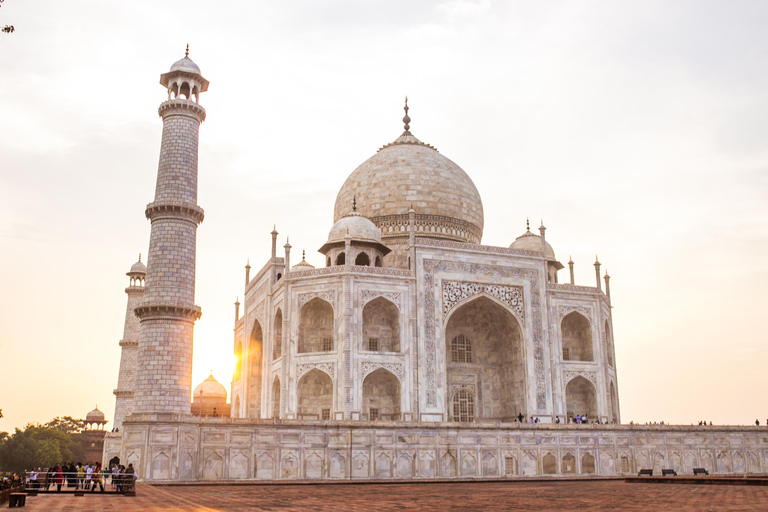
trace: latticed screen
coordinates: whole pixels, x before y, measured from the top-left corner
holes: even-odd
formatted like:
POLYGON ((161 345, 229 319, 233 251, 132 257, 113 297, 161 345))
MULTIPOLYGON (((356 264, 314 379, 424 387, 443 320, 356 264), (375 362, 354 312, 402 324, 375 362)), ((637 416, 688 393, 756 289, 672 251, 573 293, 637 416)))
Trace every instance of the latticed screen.
POLYGON ((515 474, 515 459, 512 457, 505 457, 504 461, 505 467, 505 473, 506 475, 510 475, 515 474))
POLYGON ((459 363, 472 363, 471 345, 471 341, 462 334, 454 337, 451 343, 451 361, 459 363))
POLYGON ((454 396, 453 401, 453 417, 454 421, 465 422, 470 422, 474 421, 474 396, 469 390, 458 390, 454 396))
POLYGON ((323 338, 323 351, 332 351, 333 349, 333 338, 323 338))
POLYGON ((570 360, 570 349, 568 348, 563 348, 563 360, 570 360))
POLYGON ((377 408, 370 408, 369 411, 369 419, 371 420, 375 420, 379 419, 379 409, 377 408))
POLYGON ((330 420, 330 410, 329 408, 326 408, 322 409, 322 420, 330 420))
POLYGON ((368 350, 371 351, 379 351, 379 338, 373 338, 373 337, 368 339, 368 350))

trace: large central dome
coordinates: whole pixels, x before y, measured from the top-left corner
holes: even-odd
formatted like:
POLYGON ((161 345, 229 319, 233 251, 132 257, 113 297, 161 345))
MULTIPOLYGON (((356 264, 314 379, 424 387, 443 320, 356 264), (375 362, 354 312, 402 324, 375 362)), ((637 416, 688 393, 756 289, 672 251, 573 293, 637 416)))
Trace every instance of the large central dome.
POLYGON ((373 221, 380 230, 384 239, 407 237, 408 213, 411 207, 416 211, 417 236, 452 240, 479 244, 482 236, 483 222, 483 208, 480 196, 470 177, 455 163, 442 155, 433 147, 420 141, 409 132, 407 124, 410 120, 406 117, 406 131, 394 142, 386 145, 352 172, 337 195, 334 212, 334 223, 349 213, 353 198, 357 197, 357 208, 360 213, 373 221))

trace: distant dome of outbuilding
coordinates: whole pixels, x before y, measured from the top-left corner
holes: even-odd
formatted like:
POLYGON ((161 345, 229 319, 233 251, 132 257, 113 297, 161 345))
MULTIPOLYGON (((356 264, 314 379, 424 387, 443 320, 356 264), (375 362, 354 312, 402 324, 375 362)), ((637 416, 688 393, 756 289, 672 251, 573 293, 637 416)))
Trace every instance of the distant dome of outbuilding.
POLYGON ((105 414, 96 407, 95 409, 91 411, 87 414, 85 419, 86 423, 93 422, 93 423, 98 422, 105 422, 105 414))
POLYGON ((141 255, 139 255, 139 258, 137 262, 132 265, 129 274, 133 273, 136 274, 136 273, 141 274, 146 274, 147 272, 147 268, 143 262, 141 260, 141 255))
POLYGON ((222 398, 226 401, 227 393, 226 388, 217 381, 212 374, 195 388, 193 394, 193 401, 200 398, 210 399, 211 398, 222 398))

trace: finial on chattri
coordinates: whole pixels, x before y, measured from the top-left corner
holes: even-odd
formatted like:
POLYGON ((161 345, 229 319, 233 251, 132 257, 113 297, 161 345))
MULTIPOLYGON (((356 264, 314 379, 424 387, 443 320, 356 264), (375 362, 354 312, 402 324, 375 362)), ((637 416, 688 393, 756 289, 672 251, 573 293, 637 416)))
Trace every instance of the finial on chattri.
POLYGON ((140 252, 138 261, 141 262, 141 254, 140 252))
POLYGON ((410 128, 409 124, 411 120, 409 116, 408 115, 409 108, 407 103, 408 99, 406 95, 405 100, 405 105, 404 107, 405 115, 403 119, 405 132, 406 134, 410 134, 409 128, 410 128))
POLYGON ((356 196, 353 196, 353 212, 356 212, 356 196))
POLYGON ((189 45, 187 42, 185 54, 185 58, 188 58, 189 56, 189 45))
POLYGON ((527 232, 530 232, 529 218, 527 216, 526 221, 526 228, 527 232))
POLYGON ((305 249, 303 249, 302 254, 302 261, 305 261, 305 249))

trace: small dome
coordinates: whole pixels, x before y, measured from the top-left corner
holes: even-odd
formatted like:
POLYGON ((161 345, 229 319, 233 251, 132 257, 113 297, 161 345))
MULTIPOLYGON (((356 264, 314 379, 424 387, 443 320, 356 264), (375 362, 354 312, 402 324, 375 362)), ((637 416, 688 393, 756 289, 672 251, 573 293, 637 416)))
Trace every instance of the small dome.
MULTIPOLYGON (((510 248, 515 249, 528 250, 541 252, 541 237, 533 233, 528 229, 524 234, 516 238, 516 239, 510 246, 510 248)), ((546 251, 547 259, 551 260, 555 260, 555 253, 551 245, 545 241, 546 245, 546 251)))
POLYGON ((201 76, 201 71, 199 67, 190 59, 188 57, 184 57, 176 62, 172 65, 170 71, 183 71, 197 74, 201 76))
POLYGON ((374 223, 356 211, 353 211, 336 222, 330 231, 327 243, 331 243, 344 242, 347 232, 352 240, 371 243, 382 244, 381 233, 374 223))
POLYGON ((226 402, 227 392, 225 387, 218 382, 212 374, 194 389, 193 397, 193 401, 202 398, 210 399, 211 398, 221 398, 226 402))
POLYGON ((305 254, 303 254, 302 260, 298 263, 293 266, 292 269, 297 271, 302 270, 310 270, 315 268, 315 267, 307 262, 305 258, 305 254))
POLYGON ((145 265, 141 262, 141 258, 140 256, 138 261, 132 265, 129 273, 136 273, 145 274, 147 273, 147 269, 145 265))
POLYGON ((88 413, 85 420, 87 422, 102 422, 105 420, 105 416, 103 412, 96 408, 88 413))

